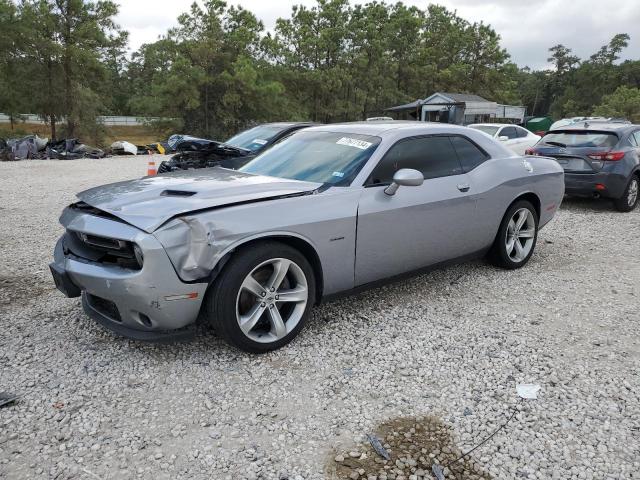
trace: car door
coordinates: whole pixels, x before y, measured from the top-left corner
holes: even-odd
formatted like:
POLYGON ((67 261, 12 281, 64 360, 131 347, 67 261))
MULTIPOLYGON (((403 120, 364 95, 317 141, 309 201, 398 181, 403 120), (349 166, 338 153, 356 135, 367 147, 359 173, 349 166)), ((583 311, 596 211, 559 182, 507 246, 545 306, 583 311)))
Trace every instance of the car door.
POLYGON ((474 216, 475 201, 470 194, 467 175, 463 172, 449 136, 424 136, 404 139, 392 146, 375 168, 365 184, 359 203, 357 227, 355 276, 356 286, 424 267, 471 253, 474 249, 472 220, 474 216), (391 181, 394 173, 401 168, 411 168, 421 171, 426 179, 421 186, 401 186, 394 195, 387 195, 384 190, 391 181))
POLYGON ((524 128, 516 126, 515 128, 518 136, 518 141, 517 146, 513 149, 516 153, 520 155, 524 155, 527 148, 529 148, 536 144, 539 138, 524 128))
POLYGON ((473 233, 471 239, 473 241, 474 251, 479 251, 485 249, 491 245, 497 232, 497 224, 500 220, 503 212, 496 212, 490 197, 487 193, 487 188, 491 189, 499 184, 491 167, 487 169, 484 163, 491 159, 490 155, 472 140, 464 135, 456 135, 450 137, 464 172, 467 176, 470 187, 469 192, 475 202, 475 213, 470 224, 473 233))

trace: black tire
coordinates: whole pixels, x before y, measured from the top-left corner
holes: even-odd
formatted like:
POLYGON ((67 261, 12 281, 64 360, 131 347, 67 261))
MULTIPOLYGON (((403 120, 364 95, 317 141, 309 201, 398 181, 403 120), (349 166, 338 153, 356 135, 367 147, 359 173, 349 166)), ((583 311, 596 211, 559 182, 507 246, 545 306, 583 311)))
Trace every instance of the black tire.
MULTIPOLYGON (((538 232, 538 215, 535 208, 529 201, 523 200, 519 200, 512 204, 504 215, 492 247, 489 253, 488 257, 492 264, 499 267, 507 269, 515 269, 520 268, 528 262, 535 249, 538 232), (514 259, 508 250, 508 235, 510 222, 516 213, 524 209, 529 211, 534 224, 532 242, 526 256, 520 259, 514 259)), ((522 241, 517 239, 513 241, 519 242, 522 247, 522 241)), ((527 220, 527 225, 530 221, 531 220, 527 220)))
POLYGON ((236 252, 225 266, 217 279, 210 287, 203 307, 204 319, 209 322, 220 336, 230 344, 244 351, 252 353, 263 353, 283 347, 296 337, 308 319, 312 307, 315 303, 315 278, 313 270, 307 259, 297 250, 285 244, 274 241, 266 241, 261 243, 253 244, 236 252), (241 286, 246 277, 257 267, 271 259, 289 259, 299 267, 305 278, 308 295, 304 311, 296 326, 282 338, 272 342, 264 343, 251 339, 241 330, 237 316, 237 303, 239 298, 241 286))
POLYGON ((632 175, 628 183, 622 196, 618 199, 614 199, 614 205, 616 209, 621 212, 630 212, 636 208, 640 200, 640 194, 638 194, 638 189, 640 186, 640 177, 637 173, 632 175), (636 191, 635 200, 631 204, 629 201, 629 197, 630 191, 634 185, 634 181, 636 191))

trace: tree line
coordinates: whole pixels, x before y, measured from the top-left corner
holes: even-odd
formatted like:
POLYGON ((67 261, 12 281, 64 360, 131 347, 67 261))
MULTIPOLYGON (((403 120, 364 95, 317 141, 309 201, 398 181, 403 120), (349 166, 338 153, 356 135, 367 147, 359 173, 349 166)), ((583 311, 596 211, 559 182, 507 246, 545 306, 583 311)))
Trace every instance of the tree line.
POLYGON ((430 5, 425 9, 376 1, 354 6, 347 0, 318 0, 313 7, 293 6, 289 18, 279 18, 270 32, 252 12, 219 0, 207 0, 179 16, 177 25, 153 43, 145 44, 130 55, 127 50, 128 36, 114 21, 118 6, 110 0, 0 0, 0 111, 18 120, 20 113, 36 113, 49 123, 52 138, 79 136, 99 140, 101 128, 95 117, 108 114, 164 117, 169 120, 154 125, 161 131, 179 131, 210 137, 223 137, 255 122, 283 120, 308 120, 323 122, 358 120, 383 113, 384 108, 426 97, 436 91, 473 93, 501 103, 525 105, 530 115, 570 116, 600 114, 640 121, 640 61, 618 61, 630 38, 622 32, 587 59, 579 59, 563 44, 549 48, 550 69, 536 71, 514 64, 500 42, 500 37, 489 25, 464 19, 442 6, 430 5))

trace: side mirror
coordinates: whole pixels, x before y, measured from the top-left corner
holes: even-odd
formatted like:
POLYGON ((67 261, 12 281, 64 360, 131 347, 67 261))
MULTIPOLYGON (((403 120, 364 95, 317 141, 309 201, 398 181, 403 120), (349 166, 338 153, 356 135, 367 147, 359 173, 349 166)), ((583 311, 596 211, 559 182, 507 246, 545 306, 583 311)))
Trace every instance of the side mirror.
POLYGON ((394 195, 400 186, 419 186, 423 184, 424 180, 423 174, 417 170, 404 168, 395 172, 392 183, 384 190, 384 193, 390 196, 394 195))
POLYGON ((509 140, 509 137, 505 136, 499 136, 499 141, 504 141, 502 142, 509 140))

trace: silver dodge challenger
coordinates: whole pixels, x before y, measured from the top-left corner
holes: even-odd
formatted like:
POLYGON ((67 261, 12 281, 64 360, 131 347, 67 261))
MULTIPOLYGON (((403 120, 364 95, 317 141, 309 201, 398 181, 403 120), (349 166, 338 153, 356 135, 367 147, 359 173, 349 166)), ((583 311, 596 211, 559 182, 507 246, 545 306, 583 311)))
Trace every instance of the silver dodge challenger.
POLYGON ((533 253, 539 229, 552 219, 564 195, 563 168, 551 158, 517 156, 480 131, 451 125, 410 122, 368 122, 314 127, 293 134, 237 171, 220 168, 176 172, 93 188, 78 194, 79 201, 68 206, 59 219, 66 231, 57 243, 50 268, 57 287, 69 297, 81 297, 85 312, 103 326, 129 338, 154 341, 192 336, 198 322, 209 322, 226 341, 248 352, 264 352, 284 346, 300 332, 313 306, 322 300, 447 263, 485 255, 497 266, 513 270, 526 264, 533 253))

